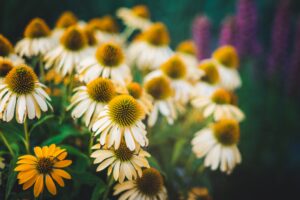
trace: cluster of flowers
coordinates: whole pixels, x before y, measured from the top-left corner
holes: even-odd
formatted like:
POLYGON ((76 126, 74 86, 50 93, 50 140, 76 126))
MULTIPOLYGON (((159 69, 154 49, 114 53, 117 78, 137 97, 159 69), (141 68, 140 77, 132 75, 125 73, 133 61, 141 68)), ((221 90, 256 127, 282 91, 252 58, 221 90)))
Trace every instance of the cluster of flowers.
MULTIPOLYGON (((162 176, 158 170, 151 167, 146 159, 151 156, 144 148, 148 146, 147 128, 155 125, 160 115, 170 124, 174 124, 178 115, 188 115, 186 106, 192 105, 206 118, 211 119, 207 127, 197 132, 191 143, 195 155, 200 158, 205 157, 205 166, 231 173, 236 164, 242 161, 237 145, 240 135, 239 124, 244 118, 244 114, 237 106, 234 91, 242 85, 237 69, 239 64, 238 54, 233 46, 223 46, 214 51, 211 58, 199 62, 196 57, 197 49, 192 41, 185 41, 179 44, 175 52, 169 47, 170 41, 167 29, 163 23, 151 21, 147 6, 139 5, 131 9, 122 8, 117 11, 117 16, 126 24, 126 31, 119 33, 117 24, 111 16, 93 19, 88 22, 79 21, 71 12, 64 13, 58 20, 52 32, 43 19, 37 18, 32 20, 25 29, 23 39, 18 42, 14 48, 5 37, 0 36, 0 49, 1 53, 0 64, 0 118, 8 123, 15 117, 17 122, 26 124, 27 119, 40 118, 41 113, 52 109, 46 87, 39 79, 32 68, 25 64, 25 59, 37 57, 42 64, 38 72, 43 83, 47 77, 44 71, 69 79, 68 86, 73 93, 68 109, 74 119, 81 119, 87 128, 92 132, 95 142, 90 155, 98 166, 97 171, 107 170, 107 174, 119 183, 114 187, 114 195, 120 195, 118 199, 167 199, 167 193, 162 176), (141 83, 133 82, 132 72, 138 72, 142 77, 141 83), (139 32, 130 43, 127 39, 135 32, 139 32), (80 83, 73 89, 75 78, 80 83)), ((15 170, 19 172, 17 177, 25 190, 34 185, 34 196, 39 196, 44 188, 44 182, 47 189, 53 196, 57 193, 54 181, 60 186, 65 186, 62 178, 71 179, 70 174, 60 168, 69 167, 72 162, 64 159, 68 156, 66 150, 53 145, 34 148, 35 157, 29 154, 19 157, 15 170)))

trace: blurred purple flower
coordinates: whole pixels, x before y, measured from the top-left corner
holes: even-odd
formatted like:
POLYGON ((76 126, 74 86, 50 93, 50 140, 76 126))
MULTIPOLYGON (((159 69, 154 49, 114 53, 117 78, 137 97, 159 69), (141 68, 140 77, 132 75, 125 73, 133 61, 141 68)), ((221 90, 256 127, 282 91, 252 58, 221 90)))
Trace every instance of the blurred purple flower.
POLYGON ((239 0, 238 3, 237 7, 236 24, 237 35, 236 36, 236 46, 240 56, 253 55, 258 55, 262 50, 261 46, 258 41, 257 38, 257 30, 258 32, 257 24, 258 26, 257 20, 258 16, 257 15, 257 11, 256 6, 254 2, 254 0, 239 0))
POLYGON ((299 17, 297 24, 297 26, 295 36, 293 52, 291 58, 291 63, 290 70, 288 70, 288 80, 287 78, 288 84, 288 90, 289 94, 293 94, 295 93, 299 94, 300 93, 299 89, 300 83, 299 77, 300 73, 300 19, 299 17))
POLYGON ((267 71, 269 76, 273 75, 277 70, 283 70, 282 66, 286 65, 287 58, 290 28, 290 14, 289 5, 290 5, 288 0, 281 0, 278 6, 273 24, 271 43, 271 50, 268 59, 268 66, 267 71))
POLYGON ((195 18, 195 19, 192 26, 192 33, 193 39, 196 45, 197 49, 197 56, 199 60, 207 58, 210 56, 210 51, 211 31, 211 23, 209 19, 205 16, 199 16, 195 18))
POLYGON ((227 18, 223 21, 222 26, 220 32, 219 41, 219 45, 233 45, 234 47, 236 36, 236 25, 235 21, 236 21, 234 16, 228 16, 230 17, 225 17, 227 18))

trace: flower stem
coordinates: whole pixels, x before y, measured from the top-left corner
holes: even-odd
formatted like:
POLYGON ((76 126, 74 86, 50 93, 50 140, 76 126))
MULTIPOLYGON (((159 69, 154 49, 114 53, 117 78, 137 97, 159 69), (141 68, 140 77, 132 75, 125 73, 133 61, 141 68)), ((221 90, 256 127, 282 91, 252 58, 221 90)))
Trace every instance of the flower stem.
POLYGON ((134 28, 126 27, 127 28, 123 31, 122 36, 124 40, 125 41, 129 40, 128 39, 134 31, 135 29, 134 28))
POLYGON ((25 141, 25 145, 26 151, 29 155, 30 151, 30 136, 29 134, 27 121, 25 118, 24 125, 24 129, 25 141))
POLYGON ((103 197, 103 200, 108 200, 108 196, 112 185, 114 183, 114 179, 112 175, 111 174, 108 178, 108 182, 106 190, 103 197))
POLYGON ((40 76, 41 82, 43 82, 44 84, 45 78, 45 73, 43 64, 41 55, 39 58, 38 64, 39 66, 40 76))
POLYGON ((13 156, 14 158, 15 155, 11 147, 9 142, 7 140, 2 131, 0 131, 0 136, 4 143, 8 149, 12 157, 13 156))
POLYGON ((93 133, 90 133, 90 137, 89 146, 89 150, 88 148, 89 155, 91 155, 93 143, 94 140, 93 133))

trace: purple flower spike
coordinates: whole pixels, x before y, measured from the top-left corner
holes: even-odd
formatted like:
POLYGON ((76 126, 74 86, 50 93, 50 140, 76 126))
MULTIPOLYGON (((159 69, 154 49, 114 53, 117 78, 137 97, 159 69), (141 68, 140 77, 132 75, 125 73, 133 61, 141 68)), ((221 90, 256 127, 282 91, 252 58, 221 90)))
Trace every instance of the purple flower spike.
POLYGON ((236 28, 235 17, 231 16, 230 17, 226 17, 226 18, 222 24, 222 25, 219 38, 219 44, 220 46, 225 45, 230 45, 234 46, 235 45, 236 33, 236 28))
POLYGON ((210 55, 210 51, 211 31, 211 23, 207 17, 205 16, 197 16, 193 23, 192 30, 192 32, 193 38, 197 48, 197 56, 199 60, 201 60, 209 57, 210 55))

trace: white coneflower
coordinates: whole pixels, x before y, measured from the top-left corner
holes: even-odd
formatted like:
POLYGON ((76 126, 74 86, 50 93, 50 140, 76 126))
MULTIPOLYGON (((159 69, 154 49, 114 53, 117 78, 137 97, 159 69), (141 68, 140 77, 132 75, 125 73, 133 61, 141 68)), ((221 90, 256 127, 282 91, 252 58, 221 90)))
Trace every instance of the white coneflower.
POLYGON ((8 59, 12 61, 14 65, 15 63, 16 65, 25 63, 25 61, 20 57, 14 53, 14 48, 10 41, 5 37, 1 34, 0 35, 0 57, 3 57, 8 59))
POLYGON ((28 24, 24 32, 24 38, 17 43, 15 49, 17 53, 21 56, 31 57, 34 56, 38 56, 43 55, 51 49, 52 49, 55 44, 52 37, 51 36, 51 32, 49 28, 43 19, 38 18, 32 19, 29 24, 28 24))
POLYGON ((93 125, 91 129, 95 132, 95 136, 100 135, 100 144, 103 145, 107 144, 108 148, 114 145, 115 150, 119 148, 122 138, 124 138, 127 147, 132 151, 140 145, 144 147, 148 145, 148 140, 146 134, 145 126, 142 121, 144 117, 143 109, 139 103, 132 97, 128 95, 119 95, 112 99, 100 114, 98 118, 93 125))
POLYGON ((192 141, 193 151, 199 159, 205 156, 204 164, 207 168, 210 166, 212 170, 216 170, 219 166, 222 172, 231 173, 235 166, 241 162, 241 156, 237 146, 240 136, 240 132, 239 125, 237 121, 232 119, 222 119, 212 124, 196 133, 195 137, 192 141))
POLYGON ((174 94, 171 85, 170 81, 167 77, 163 76, 158 76, 160 77, 154 77, 151 79, 147 80, 144 84, 145 89, 148 94, 152 96, 153 100, 153 108, 150 114, 149 113, 148 124, 151 128, 156 122, 158 118, 159 113, 160 113, 164 116, 165 116, 169 124, 173 124, 173 123, 177 116, 175 107, 175 103, 173 98, 174 94))
POLYGON ((216 89, 220 88, 220 76, 217 65, 216 64, 213 60, 209 59, 205 59, 207 60, 203 60, 199 65, 198 68, 204 72, 203 76, 202 76, 200 81, 197 82, 194 86, 193 95, 196 96, 210 96, 216 89))
POLYGON ((5 76, 4 83, 0 85, 0 112, 4 121, 11 121, 16 113, 16 119, 18 123, 23 123, 28 115, 28 119, 40 118, 41 114, 41 111, 46 112, 49 106, 52 109, 51 105, 49 104, 50 98, 44 90, 45 86, 39 82, 37 77, 33 70, 29 67, 23 64, 15 67, 5 76))
POLYGON ((233 46, 228 45, 220 47, 218 49, 214 51, 212 56, 214 60, 219 64, 217 65, 219 69, 221 85, 225 88, 229 90, 234 90, 240 87, 241 87, 241 79, 237 69, 239 65, 239 61, 238 54, 236 50, 233 46))
POLYGON ((116 88, 114 84, 111 80, 103 78, 96 78, 85 86, 80 86, 74 89, 75 93, 71 99, 71 104, 68 109, 73 108, 73 110, 71 114, 73 118, 79 118, 83 116, 84 121, 86 126, 89 126, 97 118, 99 114, 112 98, 114 98, 116 94, 116 88))
POLYGON ((150 169, 145 169, 144 168, 142 177, 135 179, 137 180, 126 181, 122 183, 117 184, 114 188, 114 192, 113 195, 120 195, 118 199, 123 200, 130 200, 134 199, 143 200, 166 200, 167 198, 167 193, 166 189, 164 185, 163 177, 161 175, 157 170, 153 168, 148 168, 150 169))
POLYGON ((123 85, 127 82, 131 81, 131 76, 129 66, 125 62, 124 54, 121 47, 115 43, 109 42, 103 44, 99 46, 94 55, 83 60, 79 65, 79 78, 85 82, 88 82, 100 76, 101 77, 108 78, 116 81, 123 85))
POLYGON ((119 32, 119 28, 117 23, 115 19, 111 16, 109 15, 107 15, 100 18, 95 18, 90 20, 88 24, 91 28, 95 30, 96 37, 99 42, 101 43, 110 42, 114 42, 119 44, 123 44, 123 40, 119 32))
POLYGON ((128 61, 131 66, 137 66, 140 70, 147 71, 151 70, 158 69, 160 65, 168 59, 173 53, 169 46, 170 40, 168 32, 165 26, 161 23, 155 23, 147 29, 134 41, 131 44, 128 48, 128 61))
POLYGON ((74 13, 70 11, 66 11, 62 13, 56 22, 56 24, 52 34, 53 38, 55 39, 58 44, 59 42, 59 40, 67 28, 71 27, 72 26, 77 25, 78 21, 78 20, 74 13))
POLYGON ((9 72, 14 66, 12 62, 8 59, 1 57, 0 58, 0 84, 2 84, 4 80, 4 79, 9 72))
POLYGON ((146 92, 142 86, 138 83, 134 82, 130 82, 132 83, 127 84, 127 88, 129 95, 130 95, 138 101, 144 109, 144 110, 147 115, 151 112, 153 107, 152 100, 151 96, 148 94, 146 92))
POLYGON ((101 171, 108 168, 107 173, 109 177, 112 174, 115 180, 120 182, 120 183, 124 182, 125 178, 128 180, 132 180, 142 176, 142 169, 150 167, 148 162, 146 158, 152 156, 141 148, 137 148, 132 151, 127 148, 126 144, 122 141, 118 149, 102 147, 99 143, 92 148, 96 150, 91 154, 91 158, 95 158, 94 164, 100 164, 95 171, 101 171))
POLYGON ((135 6, 131 9, 125 8, 121 8, 118 10, 117 11, 117 16, 122 20, 125 25, 133 29, 138 29, 143 30, 149 27, 152 23, 150 19, 150 13, 146 5, 138 5, 136 6, 135 6))
POLYGON ((74 72, 76 66, 78 66, 79 62, 83 59, 88 55, 87 51, 87 40, 86 36, 82 30, 75 26, 67 28, 60 40, 60 45, 49 52, 45 55, 44 59, 46 63, 44 68, 48 69, 53 66, 57 72, 63 76, 69 75, 74 72))
POLYGON ((149 74, 145 77, 145 80, 151 79, 153 77, 164 75, 169 78, 171 83, 171 87, 173 88, 175 101, 179 103, 180 104, 185 104, 190 100, 192 93, 192 89, 193 91, 192 85, 188 82, 187 77, 187 68, 186 66, 180 57, 176 55, 174 55, 161 65, 159 70, 154 71, 149 74))
POLYGON ((200 69, 198 67, 198 61, 196 56, 197 54, 197 50, 195 45, 193 41, 189 40, 187 40, 182 42, 177 46, 176 51, 176 53, 182 60, 185 64, 187 68, 187 76, 189 81, 193 84, 199 80, 200 80, 201 76, 203 76, 204 72, 200 69))
POLYGON ((199 96, 195 98, 192 102, 193 105, 198 108, 203 112, 203 116, 206 117, 213 115, 214 120, 218 121, 219 120, 223 118, 225 118, 234 119, 238 121, 242 121, 245 117, 242 111, 236 106, 231 104, 232 100, 231 99, 231 94, 227 91, 224 89, 220 88, 215 90, 210 97, 204 96, 199 96))
POLYGON ((98 39, 97 39, 95 34, 95 30, 93 29, 89 26, 85 26, 83 29, 84 32, 86 36, 87 40, 88 47, 87 50, 88 54, 91 55, 95 54, 96 50, 99 45, 98 39))

